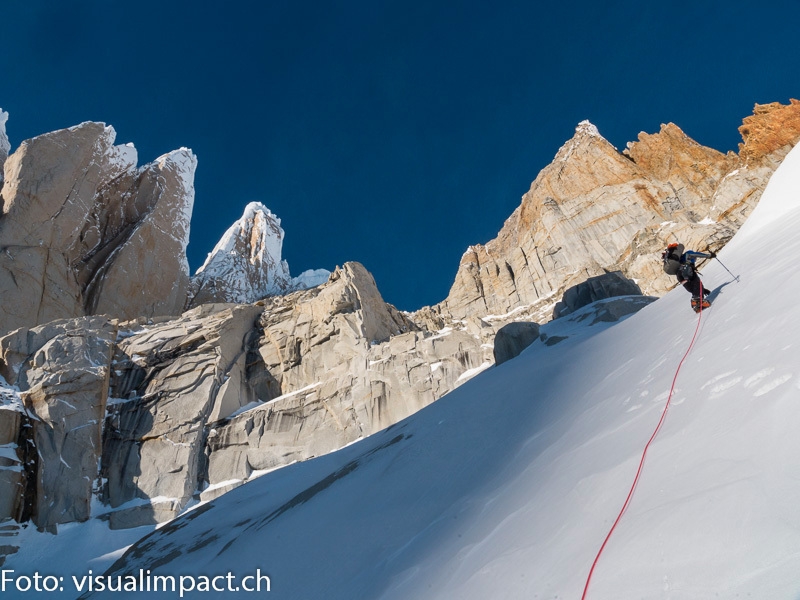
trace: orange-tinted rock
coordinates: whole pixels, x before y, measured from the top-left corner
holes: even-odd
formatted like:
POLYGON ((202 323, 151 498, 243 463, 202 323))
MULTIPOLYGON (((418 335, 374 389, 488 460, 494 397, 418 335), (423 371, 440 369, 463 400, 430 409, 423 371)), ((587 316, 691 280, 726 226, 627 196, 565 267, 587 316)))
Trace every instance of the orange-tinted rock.
POLYGON ((739 146, 739 155, 744 161, 748 162, 760 159, 788 145, 793 146, 800 137, 800 101, 791 98, 789 105, 783 105, 777 102, 762 105, 756 104, 754 110, 754 114, 744 119, 739 131, 744 141, 739 146))
POLYGON ((745 141, 741 155, 725 154, 696 143, 674 124, 663 125, 657 134, 642 134, 621 154, 587 121, 577 127, 575 136, 560 149, 552 163, 542 170, 496 237, 485 245, 470 246, 464 254, 448 298, 430 310, 444 320, 505 315, 510 319, 548 320, 553 305, 567 287, 604 272, 618 270, 639 283, 644 293, 658 295, 675 286, 675 281, 661 272, 659 254, 667 242, 679 240, 689 247, 718 249, 731 237, 753 209, 773 171, 800 136, 800 103, 793 100, 789 106, 773 104, 756 107, 755 115, 744 120, 742 131, 745 141))

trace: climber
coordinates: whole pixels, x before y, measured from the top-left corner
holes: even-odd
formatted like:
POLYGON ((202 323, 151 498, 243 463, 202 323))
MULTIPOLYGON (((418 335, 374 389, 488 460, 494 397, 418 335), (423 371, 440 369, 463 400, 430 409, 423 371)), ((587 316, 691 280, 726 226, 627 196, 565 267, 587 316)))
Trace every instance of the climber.
POLYGON ((702 283, 697 273, 695 263, 698 258, 704 258, 711 259, 716 257, 716 253, 712 251, 704 253, 689 250, 685 252, 683 244, 671 243, 662 254, 663 267, 665 272, 672 275, 676 275, 678 282, 682 284, 686 290, 692 294, 692 307, 697 311, 711 306, 706 297, 711 292, 702 283))

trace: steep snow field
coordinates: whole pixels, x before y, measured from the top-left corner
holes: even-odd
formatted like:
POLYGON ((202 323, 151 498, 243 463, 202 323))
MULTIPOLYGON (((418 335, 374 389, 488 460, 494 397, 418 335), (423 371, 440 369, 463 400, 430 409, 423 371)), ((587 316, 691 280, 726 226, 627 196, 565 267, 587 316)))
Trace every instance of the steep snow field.
MULTIPOLYGON (((277 471, 201 507, 136 544, 115 566, 114 575, 146 569, 175 575, 268 572, 272 598, 322 599, 407 598, 511 599, 580 598, 591 563, 628 493, 644 446, 659 420, 676 370, 698 324, 681 287, 620 323, 589 326, 599 308, 594 306, 543 328, 552 346, 538 341, 518 358, 483 373, 438 402, 388 430, 334 454, 277 471)), ((734 280, 715 260, 702 271, 705 284, 713 290, 714 306, 702 314, 697 342, 682 369, 666 421, 651 448, 633 500, 599 562, 587 597, 598 600, 748 598, 797 600, 800 596, 800 337, 800 148, 795 148, 779 168, 752 217, 719 257, 740 279, 734 280)))
MULTIPOLYGON (((199 507, 134 544, 111 571, 113 576, 140 573, 207 576, 269 574, 272 599, 533 599, 580 598, 593 559, 626 498, 644 447, 659 420, 676 370, 699 322, 682 287, 616 325, 597 318, 609 303, 592 306, 542 328, 548 342, 537 341, 518 358, 486 371, 444 398, 388 430, 328 456, 278 470, 199 507)), ((697 342, 681 370, 667 418, 649 453, 634 498, 598 563, 587 598, 600 600, 745 598, 800 600, 800 327, 800 148, 794 149, 778 170, 753 215, 719 257, 739 278, 735 281, 715 260, 702 270, 704 283, 713 290, 713 307, 701 315, 697 342)), ((75 561, 67 568, 59 535, 48 552, 24 549, 3 568, 66 574, 76 572, 75 561)), ((183 597, 229 597, 229 592, 211 592, 183 597)), ((117 555, 93 562, 95 573, 117 555)), ((80 540, 73 536, 75 553, 83 552, 80 540)))

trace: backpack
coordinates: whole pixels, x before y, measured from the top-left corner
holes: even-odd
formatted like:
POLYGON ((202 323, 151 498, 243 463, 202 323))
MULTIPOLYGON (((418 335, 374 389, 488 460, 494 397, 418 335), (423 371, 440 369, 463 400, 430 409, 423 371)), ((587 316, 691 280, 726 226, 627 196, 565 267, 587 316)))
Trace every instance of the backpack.
POLYGON ((662 253, 663 267, 664 272, 670 275, 676 275, 681 265, 680 259, 684 251, 684 246, 681 244, 670 244, 666 250, 662 253))

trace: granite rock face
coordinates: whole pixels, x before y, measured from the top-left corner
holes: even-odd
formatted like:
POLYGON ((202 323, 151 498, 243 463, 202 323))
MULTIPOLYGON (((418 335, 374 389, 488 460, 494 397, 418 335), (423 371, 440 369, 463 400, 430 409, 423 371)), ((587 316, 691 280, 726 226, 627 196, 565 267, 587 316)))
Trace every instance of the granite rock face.
POLYGON ((638 285, 624 276, 621 272, 616 271, 587 279, 587 280, 566 290, 561 299, 556 305, 553 314, 553 319, 559 318, 599 300, 618 296, 641 295, 641 291, 638 285))
POLYGON ((485 346, 469 333, 450 331, 433 333, 421 330, 407 317, 383 301, 369 272, 359 263, 346 263, 320 287, 247 305, 205 304, 179 317, 121 323, 112 361, 111 394, 104 431, 101 476, 103 483, 102 499, 111 507, 107 517, 113 528, 132 527, 173 518, 201 487, 207 487, 204 498, 212 497, 249 478, 252 473, 326 453, 392 424, 436 400, 462 382, 471 369, 486 368, 492 362, 485 346))
POLYGON ((186 257, 194 195, 193 179, 197 162, 190 150, 184 148, 169 153, 140 169, 129 171, 99 190, 93 210, 81 231, 76 272, 83 295, 84 308, 87 314, 107 314, 123 319, 180 314, 184 305, 189 282, 189 267, 186 257))
POLYGON ((744 140, 739 155, 721 153, 696 143, 673 124, 663 125, 657 134, 643 134, 620 153, 587 121, 578 126, 574 137, 559 150, 553 162, 542 170, 496 238, 485 245, 470 246, 465 252, 449 295, 442 303, 428 309, 445 323, 473 316, 506 315, 546 322, 557 298, 569 287, 607 271, 619 271, 639 284, 645 294, 660 295, 675 285, 674 279, 662 273, 658 257, 667 243, 679 240, 689 248, 718 249, 732 236, 756 204, 772 172, 800 137, 800 103, 793 100, 789 107, 778 104, 755 107, 755 116, 747 118, 741 130, 744 140))
POLYGON ((359 263, 347 263, 331 275, 329 282, 319 288, 265 301, 265 310, 258 323, 260 341, 257 348, 261 372, 251 369, 252 382, 264 403, 213 426, 208 441, 207 499, 249 478, 253 472, 271 469, 332 451, 344 445, 389 426, 441 397, 459 384, 470 370, 488 367, 491 361, 480 341, 466 332, 448 331, 433 333, 421 330, 400 312, 383 302, 371 275, 359 263))
POLYGON ((126 318, 179 313, 185 301, 188 271, 185 255, 194 194, 192 182, 196 161, 190 151, 183 149, 167 155, 140 169, 136 169, 137 157, 134 147, 114 145, 115 130, 100 123, 86 123, 27 140, 6 160, 0 217, 0 303, 5 309, 0 315, 0 334, 19 327, 31 327, 57 319, 100 313, 126 318))
POLYGON ((208 422, 224 418, 256 398, 247 384, 248 337, 262 308, 251 305, 205 305, 186 313, 180 318, 147 325, 123 324, 123 334, 116 346, 111 384, 112 401, 105 424, 101 473, 104 480, 103 499, 115 510, 109 514, 112 528, 130 527, 167 520, 178 514, 197 488, 208 422))
POLYGON ((90 516, 90 506, 102 444, 102 426, 105 415, 113 341, 116 336, 116 327, 104 317, 86 317, 52 323, 29 330, 21 329, 0 339, 0 351, 5 379, 19 388, 27 419, 32 427, 31 440, 37 451, 36 462, 24 465, 28 470, 28 479, 36 483, 31 518, 40 529, 53 530, 57 524, 87 520, 90 516))
POLYGON ((495 365, 499 365, 518 356, 522 351, 533 343, 539 336, 539 325, 532 322, 512 322, 500 328, 495 336, 493 353, 495 365))

